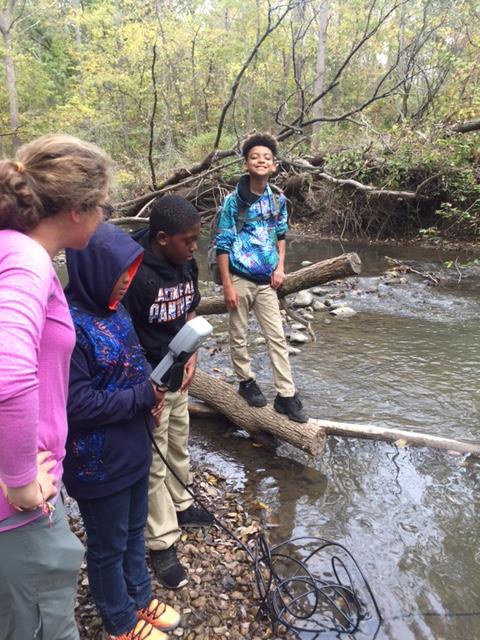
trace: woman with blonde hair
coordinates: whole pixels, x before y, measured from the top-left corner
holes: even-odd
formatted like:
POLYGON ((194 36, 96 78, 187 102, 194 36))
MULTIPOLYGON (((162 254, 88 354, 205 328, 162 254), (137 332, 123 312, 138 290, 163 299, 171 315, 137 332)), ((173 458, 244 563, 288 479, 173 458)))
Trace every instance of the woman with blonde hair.
POLYGON ((74 618, 74 605, 78 572, 83 558, 83 546, 69 528, 59 494, 67 431, 66 408, 70 356, 75 343, 75 333, 62 289, 50 260, 63 248, 83 249, 103 218, 110 181, 110 163, 105 153, 96 146, 66 135, 46 135, 18 149, 17 161, 0 160, 0 488, 0 640, 75 640, 79 638, 74 618))

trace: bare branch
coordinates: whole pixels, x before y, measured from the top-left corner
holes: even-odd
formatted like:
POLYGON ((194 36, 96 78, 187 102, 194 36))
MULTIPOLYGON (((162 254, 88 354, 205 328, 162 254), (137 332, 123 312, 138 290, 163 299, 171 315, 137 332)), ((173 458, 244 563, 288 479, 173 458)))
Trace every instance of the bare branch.
POLYGON ((480 130, 480 117, 472 120, 461 123, 458 123, 450 127, 451 131, 458 133, 465 133, 480 130))
POLYGON ((221 169, 242 161, 239 157, 224 164, 211 167, 216 161, 236 154, 234 149, 229 150, 213 152, 209 154, 199 163, 189 168, 183 168, 179 169, 169 178, 159 185, 157 190, 131 200, 114 204, 116 210, 128 210, 132 211, 142 207, 149 202, 155 197, 184 186, 198 179, 221 169))
MULTIPOLYGON (((365 26, 362 34, 359 40, 353 42, 349 52, 339 66, 330 82, 319 94, 315 95, 305 107, 305 114, 309 113, 317 102, 323 99, 339 82, 341 77, 353 58, 370 39, 375 36, 381 27, 400 6, 412 0, 397 0, 390 9, 378 18, 375 24, 371 25, 372 16, 376 5, 377 0, 372 0, 370 4, 365 26)), ((283 140, 291 135, 295 131, 295 127, 303 128, 309 124, 320 121, 319 119, 312 119, 307 122, 303 122, 303 114, 299 114, 289 125, 285 125, 277 136, 279 140, 283 140)), ((376 96, 368 100, 359 108, 351 109, 347 113, 340 116, 333 116, 324 120, 325 121, 335 122, 344 119, 349 116, 360 111, 373 102, 389 95, 393 91, 390 90, 384 94, 376 96)), ((377 85, 376 93, 389 74, 393 69, 392 67, 383 77, 377 85)))
POLYGON ((293 8, 295 3, 289 0, 284 10, 277 19, 276 22, 272 23, 272 16, 274 9, 270 8, 267 15, 267 25, 263 33, 257 41, 236 77, 230 91, 230 94, 222 109, 217 129, 217 133, 213 147, 214 150, 218 149, 220 142, 224 123, 226 115, 230 107, 234 100, 243 76, 250 64, 257 54, 261 46, 268 36, 280 26, 286 16, 293 8))
POLYGON ((307 171, 328 182, 343 187, 352 187, 357 190, 367 193, 372 196, 385 197, 392 197, 400 199, 406 199, 410 200, 417 199, 428 199, 420 194, 420 191, 434 176, 421 183, 415 191, 404 191, 384 189, 379 188, 369 185, 364 184, 352 179, 339 179, 312 165, 308 162, 302 159, 288 160, 281 158, 282 163, 307 171))
POLYGON ((150 119, 150 133, 148 158, 151 174, 151 183, 154 191, 156 188, 156 176, 153 158, 154 131, 155 127, 155 121, 158 99, 155 68, 157 56, 157 46, 155 42, 152 49, 153 57, 152 55, 151 73, 153 93, 153 100, 152 111, 150 119))

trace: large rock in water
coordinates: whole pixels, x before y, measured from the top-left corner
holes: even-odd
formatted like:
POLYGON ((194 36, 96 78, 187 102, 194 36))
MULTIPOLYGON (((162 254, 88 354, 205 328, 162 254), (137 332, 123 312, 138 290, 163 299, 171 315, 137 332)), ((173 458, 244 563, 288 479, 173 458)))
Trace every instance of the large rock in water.
POLYGON ((288 340, 292 343, 300 343, 300 344, 308 342, 308 337, 304 334, 298 331, 292 333, 288 336, 288 340))
POLYGON ((298 293, 295 298, 293 303, 295 307, 306 307, 311 305, 313 301, 313 296, 311 292, 307 290, 303 290, 298 293))
POLYGON ((351 317, 357 314, 357 311, 349 307, 345 306, 341 307, 338 307, 334 309, 330 312, 330 314, 340 318, 346 318, 351 317))

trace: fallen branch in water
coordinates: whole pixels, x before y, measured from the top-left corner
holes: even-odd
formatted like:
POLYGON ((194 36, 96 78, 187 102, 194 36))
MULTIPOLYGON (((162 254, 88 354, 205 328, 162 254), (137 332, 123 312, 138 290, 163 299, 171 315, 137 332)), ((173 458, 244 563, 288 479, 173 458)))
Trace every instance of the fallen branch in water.
MULTIPOLYGON (((410 445, 423 446, 455 452, 480 455, 480 444, 465 442, 424 433, 400 429, 392 429, 366 424, 357 424, 318 419, 311 419, 305 424, 295 423, 278 413, 269 405, 263 408, 251 408, 237 392, 234 386, 197 369, 191 388, 191 394, 209 405, 236 425, 255 435, 265 431, 282 441, 287 442, 315 456, 319 455, 324 451, 326 435, 355 438, 380 440, 394 443, 399 447, 410 445)), ((191 415, 202 413, 206 415, 208 411, 194 408, 191 415)), ((209 417, 215 415, 210 412, 209 417)))
POLYGON ((424 278, 430 280, 435 286, 439 286, 439 282, 431 273, 415 269, 405 264, 398 260, 390 257, 385 255, 385 259, 390 263, 400 268, 405 272, 412 273, 419 275, 424 278))
POLYGON ((316 419, 310 421, 324 430, 326 434, 344 437, 355 437, 365 439, 371 439, 387 441, 397 443, 399 447, 403 447, 409 444, 420 446, 426 446, 461 453, 468 453, 480 455, 480 443, 470 443, 419 432, 405 430, 385 428, 367 424, 361 424, 345 423, 326 420, 316 419))

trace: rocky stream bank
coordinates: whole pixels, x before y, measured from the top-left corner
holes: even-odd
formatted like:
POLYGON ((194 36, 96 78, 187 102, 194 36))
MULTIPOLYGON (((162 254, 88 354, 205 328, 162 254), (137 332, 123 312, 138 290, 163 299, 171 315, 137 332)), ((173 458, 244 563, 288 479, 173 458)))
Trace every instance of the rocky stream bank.
MULTIPOLYGON (((281 627, 274 633, 268 620, 264 618, 256 619, 260 602, 251 561, 246 554, 226 532, 215 525, 208 529, 190 529, 183 532, 177 547, 179 559, 187 570, 189 581, 187 586, 177 591, 167 591, 154 582, 154 593, 182 613, 182 623, 169 635, 186 640, 280 640, 291 640, 295 637, 281 627)), ((204 468, 198 466, 194 469, 192 490, 223 524, 231 530, 244 544, 252 545, 253 536, 259 528, 259 517, 265 506, 257 503, 247 503, 245 497, 231 491, 226 481, 204 468)), ((86 569, 83 563, 79 580, 79 587, 76 606, 76 614, 81 640, 101 640, 105 637, 99 615, 90 597, 86 569)), ((73 500, 68 499, 71 528, 85 544, 85 535, 82 523, 73 500)))

